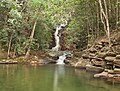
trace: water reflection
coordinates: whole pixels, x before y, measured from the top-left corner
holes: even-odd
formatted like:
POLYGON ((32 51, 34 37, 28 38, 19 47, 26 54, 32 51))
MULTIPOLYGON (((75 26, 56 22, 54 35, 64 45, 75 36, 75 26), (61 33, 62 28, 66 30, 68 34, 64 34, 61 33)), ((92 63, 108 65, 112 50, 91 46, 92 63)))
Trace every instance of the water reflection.
POLYGON ((92 73, 89 73, 83 70, 76 69, 69 67, 67 67, 63 65, 54 65, 38 66, 32 67, 34 66, 26 65, 0 65, 0 91, 118 91, 120 90, 120 86, 119 85, 105 84, 107 83, 103 80, 93 79, 93 77, 92 73))
POLYGON ((59 66, 55 67, 54 78, 53 87, 53 91, 62 91, 59 86, 60 82, 59 84, 59 79, 63 79, 65 74, 65 70, 64 65, 57 65, 59 66))
MULTIPOLYGON (((85 88, 85 86, 90 87, 88 86, 92 87, 92 90, 94 91, 95 88, 97 91, 118 91, 118 87, 117 84, 115 85, 111 83, 109 83, 105 80, 107 79, 97 79, 93 78, 93 75, 94 73, 89 72, 91 73, 87 72, 87 75, 85 70, 75 69, 75 73, 78 77, 81 82, 82 85, 83 83, 85 88)), ((89 91, 91 90, 90 88, 89 91)))

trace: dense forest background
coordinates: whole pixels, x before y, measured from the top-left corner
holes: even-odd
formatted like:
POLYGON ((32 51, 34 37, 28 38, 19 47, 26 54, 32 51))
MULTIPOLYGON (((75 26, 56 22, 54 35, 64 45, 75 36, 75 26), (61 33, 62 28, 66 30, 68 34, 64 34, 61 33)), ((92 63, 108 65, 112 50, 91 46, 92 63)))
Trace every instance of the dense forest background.
POLYGON ((0 52, 7 52, 7 58, 11 57, 11 53, 13 57, 23 55, 29 55, 31 51, 44 51, 47 49, 51 49, 54 45, 54 38, 53 34, 55 30, 56 25, 63 23, 66 21, 69 21, 69 24, 61 36, 62 36, 61 42, 62 50, 82 50, 87 48, 93 45, 96 40, 101 36, 105 36, 106 35, 109 41, 109 46, 111 42, 110 37, 110 36, 113 31, 119 31, 120 29, 120 1, 118 0, 0 0, 0 52))

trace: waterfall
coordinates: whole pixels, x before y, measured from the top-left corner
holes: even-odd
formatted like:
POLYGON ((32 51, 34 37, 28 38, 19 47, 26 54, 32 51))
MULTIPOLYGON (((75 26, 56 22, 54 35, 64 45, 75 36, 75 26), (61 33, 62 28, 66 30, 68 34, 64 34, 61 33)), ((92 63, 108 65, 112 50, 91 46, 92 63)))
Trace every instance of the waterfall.
POLYGON ((58 57, 60 58, 56 61, 57 63, 55 64, 65 64, 64 61, 66 59, 66 55, 68 54, 64 53, 64 54, 58 57))
POLYGON ((57 51, 58 51, 60 46, 59 41, 60 41, 59 36, 58 32, 59 34, 59 30, 61 30, 61 27, 59 25, 56 29, 55 34, 54 32, 56 46, 52 48, 52 50, 57 51))
MULTIPOLYGON (((60 48, 60 35, 62 31, 67 25, 67 21, 66 20, 66 24, 61 24, 56 27, 56 30, 54 34, 55 40, 55 45, 56 43, 55 47, 52 48, 53 51, 58 52, 60 48)), ((64 52, 63 55, 59 56, 59 59, 58 59, 56 64, 65 64, 64 61, 66 58, 66 54, 64 52)))
POLYGON ((67 24, 68 23, 64 24, 60 24, 60 25, 56 27, 56 30, 54 34, 55 40, 55 42, 56 46, 51 49, 54 51, 58 51, 60 47, 60 42, 59 44, 60 40, 60 37, 59 39, 60 35, 60 31, 65 28, 65 27, 67 24))

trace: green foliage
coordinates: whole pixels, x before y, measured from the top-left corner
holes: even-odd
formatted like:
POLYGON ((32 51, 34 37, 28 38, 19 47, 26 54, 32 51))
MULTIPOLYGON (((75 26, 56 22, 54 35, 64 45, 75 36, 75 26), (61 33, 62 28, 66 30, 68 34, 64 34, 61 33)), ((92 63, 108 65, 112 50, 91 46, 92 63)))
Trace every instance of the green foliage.
MULTIPOLYGON (((66 44, 64 45, 69 46, 75 44, 76 44, 77 48, 85 48, 87 45, 89 40, 87 39, 89 35, 92 40, 98 37, 97 35, 98 35, 106 33, 103 30, 103 26, 100 20, 99 3, 95 0, 0 0, 0 41, 1 47, 7 51, 8 45, 10 41, 11 35, 12 37, 11 47, 10 50, 15 52, 17 56, 18 55, 24 55, 28 46, 33 50, 41 50, 48 49, 50 44, 51 44, 53 32, 53 28, 58 24, 64 23, 63 19, 64 20, 71 20, 64 33, 68 34, 66 35, 64 40, 66 44), (35 30, 35 34, 31 43, 30 39, 30 35, 33 28, 34 23, 37 18, 37 24, 35 30), (23 3, 22 3, 18 1, 23 1, 23 3)), ((116 28, 116 21, 117 13, 113 14, 109 11, 109 15, 110 13, 112 15, 109 17, 111 29, 116 28)), ((107 8, 110 10, 116 12, 118 6, 118 9, 120 6, 119 1, 117 4, 116 1, 111 0, 111 4, 112 8, 107 8)), ((120 23, 119 22, 120 14, 118 14, 118 19, 117 24, 119 28, 120 23)), ((106 6, 109 7, 110 5, 106 6)), ((108 1, 107 2, 109 5, 108 1)))
MULTIPOLYGON (((20 30, 22 25, 21 24, 22 16, 20 10, 20 6, 16 1, 12 0, 4 0, 0 1, 1 2, 0 5, 1 12, 4 12, 0 14, 1 18, 3 18, 2 22, 3 24, 4 25, 0 25, 1 30, 0 33, 1 37, 0 38, 0 42, 5 50, 8 50, 5 48, 8 48, 8 44, 10 40, 11 36, 10 38, 11 35, 13 39, 12 42, 12 46, 15 45, 16 45, 17 41, 19 38, 19 36, 17 34, 22 30, 20 30)), ((10 48, 13 49, 14 49, 14 47, 10 48)))
POLYGON ((2 47, 5 48, 7 47, 8 35, 7 31, 5 29, 1 29, 0 32, 0 42, 2 47))
POLYGON ((49 29, 48 30, 44 28, 46 27, 38 23, 36 29, 35 35, 35 39, 37 39, 37 42, 39 46, 39 49, 45 50, 43 49, 49 48, 49 46, 51 39, 51 33, 49 29))

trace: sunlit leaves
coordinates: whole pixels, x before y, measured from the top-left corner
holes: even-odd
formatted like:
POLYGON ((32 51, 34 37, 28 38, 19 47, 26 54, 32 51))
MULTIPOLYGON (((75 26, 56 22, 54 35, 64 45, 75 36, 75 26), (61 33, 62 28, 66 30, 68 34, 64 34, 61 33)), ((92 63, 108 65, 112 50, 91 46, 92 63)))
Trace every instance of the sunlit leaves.
POLYGON ((11 9, 9 13, 11 17, 19 19, 22 19, 22 16, 20 11, 19 13, 17 9, 11 9))

